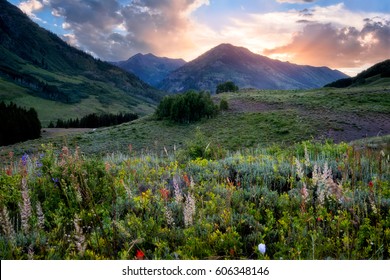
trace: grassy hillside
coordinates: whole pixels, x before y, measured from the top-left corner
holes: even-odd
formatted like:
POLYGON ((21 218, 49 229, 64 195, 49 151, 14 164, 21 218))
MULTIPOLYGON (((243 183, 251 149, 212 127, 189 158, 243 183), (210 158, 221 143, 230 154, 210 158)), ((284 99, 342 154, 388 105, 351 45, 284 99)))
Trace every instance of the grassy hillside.
POLYGON ((70 46, 54 34, 40 27, 17 8, 6 1, 0 0, 0 100, 11 101, 19 105, 33 106, 38 112, 44 126, 59 117, 80 117, 93 112, 133 112, 142 115, 148 114, 160 99, 162 94, 137 78, 132 74, 126 72, 117 67, 94 58, 90 55, 70 46))
POLYGON ((325 87, 335 87, 340 88, 362 86, 376 86, 380 85, 385 86, 389 86, 390 82, 390 59, 380 62, 365 70, 358 74, 357 76, 338 80, 329 84, 325 85, 325 87))
POLYGON ((37 149, 41 142, 52 142, 60 149, 62 145, 79 146, 84 153, 103 154, 116 151, 126 152, 130 144, 136 152, 150 150, 161 152, 165 148, 169 151, 183 147, 195 139, 197 128, 204 136, 204 141, 212 147, 222 147, 229 150, 235 150, 244 148, 280 144, 287 145, 307 139, 333 139, 337 142, 350 141, 367 137, 382 136, 390 133, 390 101, 388 97, 389 87, 361 87, 349 89, 332 89, 328 88, 306 91, 242 91, 238 93, 224 93, 213 97, 216 104, 223 98, 227 100, 229 105, 229 110, 223 112, 213 119, 205 119, 199 122, 187 125, 180 125, 165 121, 157 121, 151 115, 141 118, 133 122, 114 127, 85 131, 79 134, 66 135, 66 130, 61 130, 61 136, 48 139, 33 141, 11 147, 3 148, 3 154, 12 149, 19 153, 37 149))

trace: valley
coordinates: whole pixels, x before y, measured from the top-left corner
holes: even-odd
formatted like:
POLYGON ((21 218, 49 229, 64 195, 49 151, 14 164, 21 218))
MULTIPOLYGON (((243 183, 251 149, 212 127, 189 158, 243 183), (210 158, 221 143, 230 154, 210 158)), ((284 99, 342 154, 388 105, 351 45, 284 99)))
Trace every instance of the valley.
MULTIPOLYGON (((212 96, 214 101, 217 106, 222 98, 227 100, 229 109, 220 113, 217 117, 190 124, 175 124, 168 121, 158 121, 151 115, 146 116, 132 122, 113 127, 102 128, 77 134, 66 134, 67 129, 63 129, 61 135, 50 139, 59 149, 65 144, 71 147, 79 146, 84 153, 91 154, 104 154, 112 152, 126 152, 130 143, 134 150, 139 152, 146 151, 162 152, 165 148, 169 150, 183 148, 194 136, 198 127, 212 145, 221 146, 229 150, 238 150, 246 148, 261 146, 265 147, 275 144, 288 145, 310 139, 321 141, 332 139, 336 142, 348 142, 369 137, 382 136, 390 134, 390 107, 388 95, 390 88, 385 85, 375 87, 360 87, 344 89, 327 88, 303 91, 243 90, 237 93, 225 93, 212 96)), ((41 139, 35 140, 13 146, 21 153, 26 150, 33 151, 39 149, 41 141, 46 141, 45 136, 41 139)), ((2 147, 2 155, 6 155, 12 147, 2 147)))
MULTIPOLYGON (((390 260, 390 60, 381 61, 352 78, 328 67, 316 67, 275 60, 227 43, 219 44, 191 61, 138 53, 127 60, 108 63, 74 47, 32 21, 28 15, 4 0, 0 0, 0 99, 1 105, 0 135, 23 135, 34 122, 33 139, 15 144, 21 138, 5 139, 12 145, 0 146, 0 259, 7 260, 323 260, 390 260), (132 113, 135 121, 114 125, 120 116, 97 115, 103 113, 132 113), (91 128, 51 128, 57 119, 91 128), (233 84, 234 92, 215 92, 216 87, 228 81, 233 84), (104 119, 108 127, 92 127, 104 119), (93 124, 89 127, 81 118, 88 116, 93 124)), ((123 15, 159 14, 140 3, 153 1, 133 1, 131 5, 111 10, 116 31, 108 37, 112 48, 128 40, 137 40, 131 31, 125 37, 118 33, 130 28, 119 21, 123 15)), ((111 1, 77 2, 81 9, 107 11, 101 4, 111 1)), ((38 1, 38 10, 52 8, 54 18, 66 10, 53 8, 53 1, 38 1)), ((197 5, 189 5, 175 21, 197 9, 197 5)), ((356 34, 357 29, 349 28, 339 34, 356 34)), ((299 18, 317 12, 306 10, 300 12, 299 18)), ((135 41, 135 45, 146 46, 145 42, 135 41)), ((368 19, 364 19, 366 27, 373 23, 368 19)), ((333 30, 329 24, 320 30, 333 30)), ((296 1, 306 5, 314 1, 296 1)))

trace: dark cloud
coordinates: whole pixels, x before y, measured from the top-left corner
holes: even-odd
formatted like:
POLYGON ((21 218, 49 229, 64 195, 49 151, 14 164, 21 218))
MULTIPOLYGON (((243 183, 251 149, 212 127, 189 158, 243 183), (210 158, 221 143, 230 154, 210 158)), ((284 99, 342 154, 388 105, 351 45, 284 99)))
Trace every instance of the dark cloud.
POLYGON ((390 57, 390 22, 376 19, 366 20, 364 26, 361 30, 351 27, 338 28, 330 24, 310 23, 305 26, 302 31, 295 35, 290 44, 265 51, 265 55, 280 54, 289 54, 294 62, 302 64, 308 63, 312 65, 325 65, 336 68, 343 67, 355 67, 366 63, 372 64, 390 57))
POLYGON ((298 20, 295 22, 299 23, 308 24, 308 23, 312 23, 315 21, 305 20, 298 20))
POLYGON ((171 43, 177 46, 188 47, 191 43, 190 37, 186 34, 190 26, 187 13, 194 4, 198 5, 207 1, 191 0, 133 0, 123 7, 118 0, 50 0, 45 2, 47 6, 51 8, 54 14, 63 18, 65 23, 63 27, 75 36, 67 36, 63 38, 71 38, 73 42, 77 40, 78 46, 106 60, 119 60, 127 58, 136 52, 152 52, 157 53, 167 48, 171 43))
POLYGON ((315 10, 313 9, 306 9, 308 8, 304 9, 300 11, 299 12, 299 16, 306 17, 312 17, 314 14, 315 10))
POLYGON ((120 14, 120 4, 115 0, 96 1, 94 0, 50 0, 49 5, 53 10, 55 15, 62 17, 65 23, 63 27, 75 35, 70 38, 77 40, 78 46, 100 57, 109 59, 121 53, 120 49, 128 47, 128 43, 124 40, 120 41, 116 40, 110 40, 110 36, 115 36, 115 27, 121 24, 123 20, 120 14), (118 44, 123 47, 118 48, 118 44))

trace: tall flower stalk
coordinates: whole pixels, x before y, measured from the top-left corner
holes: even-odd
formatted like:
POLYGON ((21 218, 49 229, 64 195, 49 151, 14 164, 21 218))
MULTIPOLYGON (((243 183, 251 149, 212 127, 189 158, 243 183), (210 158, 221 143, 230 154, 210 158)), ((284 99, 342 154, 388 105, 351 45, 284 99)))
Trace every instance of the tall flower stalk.
POLYGON ((25 234, 29 233, 30 230, 30 226, 29 221, 32 214, 32 210, 30 198, 28 190, 27 182, 27 178, 22 178, 21 191, 22 197, 22 201, 19 205, 20 212, 21 216, 21 222, 22 230, 25 234))

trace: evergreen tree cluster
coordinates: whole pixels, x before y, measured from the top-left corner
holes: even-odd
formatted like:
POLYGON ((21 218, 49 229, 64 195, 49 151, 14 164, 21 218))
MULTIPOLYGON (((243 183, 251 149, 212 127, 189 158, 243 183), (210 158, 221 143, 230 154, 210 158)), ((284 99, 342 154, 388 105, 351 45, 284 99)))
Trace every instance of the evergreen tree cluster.
POLYGON ((222 83, 217 85, 216 94, 217 94, 225 92, 237 92, 239 89, 237 85, 235 85, 235 83, 231 81, 226 81, 228 82, 222 83))
POLYGON ((32 108, 28 110, 24 108, 21 108, 12 103, 8 105, 1 101, 0 106, 0 146, 12 144, 28 140, 33 139, 39 138, 41 134, 41 124, 38 118, 36 110, 32 108))
POLYGON ((83 117, 80 119, 77 118, 75 119, 64 120, 58 119, 55 126, 52 122, 49 125, 49 127, 64 128, 93 128, 113 126, 138 119, 138 115, 133 113, 108 114, 104 114, 98 115, 93 113, 83 117))
POLYGON ((212 100, 209 93, 192 91, 188 91, 187 93, 183 94, 173 95, 169 96, 165 96, 158 106, 156 112, 156 117, 160 120, 165 119, 180 123, 188 123, 195 122, 205 117, 208 118, 214 117, 218 112, 218 106, 215 105, 212 100))

